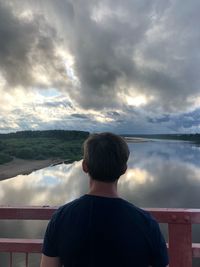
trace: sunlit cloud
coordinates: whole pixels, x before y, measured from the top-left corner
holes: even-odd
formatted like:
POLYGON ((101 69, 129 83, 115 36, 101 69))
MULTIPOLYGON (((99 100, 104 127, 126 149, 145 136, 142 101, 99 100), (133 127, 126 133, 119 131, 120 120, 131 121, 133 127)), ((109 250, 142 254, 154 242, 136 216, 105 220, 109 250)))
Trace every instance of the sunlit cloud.
POLYGON ((18 11, 17 14, 18 18, 22 20, 31 21, 34 19, 34 15, 32 11, 29 9, 25 10, 24 10, 21 12, 18 11))
POLYGON ((12 204, 21 204, 25 203, 28 205, 60 205, 75 198, 88 190, 88 178, 83 172, 81 168, 81 161, 66 165, 64 164, 53 167, 49 167, 32 173, 28 176, 24 175, 20 175, 12 179, 5 180, 1 182, 1 186, 0 195, 1 203, 12 204), (11 195, 9 195, 9 191, 13 191, 11 195), (37 190, 37 194, 35 193, 37 190))
POLYGON ((193 0, 183 3, 179 0, 172 1, 134 1, 105 1, 90 1, 86 0, 84 6, 71 0, 47 1, 43 3, 26 1, 0 0, 0 63, 0 131, 34 129, 51 129, 55 127, 60 127, 78 129, 83 127, 84 116, 84 129, 96 131, 108 129, 111 131, 124 132, 152 132, 191 132, 199 131, 199 126, 195 121, 195 112, 200 108, 199 79, 199 72, 200 66, 198 41, 200 36, 198 27, 199 17, 199 3, 193 0), (184 116, 188 112, 193 112, 190 127, 185 123, 184 116), (59 100, 62 104, 55 106, 54 102, 58 103, 58 96, 53 95, 50 99, 48 93, 53 89, 59 93, 59 100), (120 113, 118 117, 110 114, 116 111, 120 113), (159 121, 167 115, 169 120, 159 121), (4 119, 8 122, 6 126, 4 119))
POLYGON ((126 100, 128 105, 133 106, 139 107, 140 106, 146 105, 148 101, 146 96, 142 95, 139 95, 135 97, 127 96, 126 95, 126 100))
POLYGON ((123 185, 127 183, 130 188, 134 188, 134 186, 140 185, 144 185, 148 183, 148 184, 154 182, 154 177, 149 173, 145 170, 144 169, 136 168, 133 169, 129 168, 126 173, 126 174, 121 177, 119 181, 119 184, 123 185))
POLYGON ((69 79, 71 79, 77 86, 79 83, 79 81, 77 75, 75 73, 75 60, 74 58, 66 48, 62 47, 57 47, 56 50, 56 55, 58 55, 60 57, 64 64, 66 69, 66 73, 67 73, 69 79))

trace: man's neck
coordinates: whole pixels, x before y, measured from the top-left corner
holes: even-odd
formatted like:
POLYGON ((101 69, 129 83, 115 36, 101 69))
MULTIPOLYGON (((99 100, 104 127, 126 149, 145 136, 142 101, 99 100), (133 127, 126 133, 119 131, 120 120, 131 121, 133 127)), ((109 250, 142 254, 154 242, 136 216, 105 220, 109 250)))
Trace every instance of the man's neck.
POLYGON ((117 181, 110 183, 102 182, 94 180, 90 178, 90 189, 88 194, 93 195, 107 197, 118 198, 119 196, 117 190, 117 181))

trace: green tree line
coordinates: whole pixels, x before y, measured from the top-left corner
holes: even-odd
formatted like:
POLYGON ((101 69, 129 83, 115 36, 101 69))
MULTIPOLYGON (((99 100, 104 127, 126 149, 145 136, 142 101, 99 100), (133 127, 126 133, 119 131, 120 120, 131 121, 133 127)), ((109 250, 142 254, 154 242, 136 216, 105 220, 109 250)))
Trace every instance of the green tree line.
POLYGON ((0 164, 2 164, 11 161, 14 157, 24 159, 36 159, 40 160, 43 159, 55 158, 64 160, 68 159, 73 161, 76 160, 80 160, 82 157, 82 145, 84 141, 88 136, 90 132, 76 131, 53 130, 51 131, 23 131, 14 133, 4 134, 0 134, 0 164))

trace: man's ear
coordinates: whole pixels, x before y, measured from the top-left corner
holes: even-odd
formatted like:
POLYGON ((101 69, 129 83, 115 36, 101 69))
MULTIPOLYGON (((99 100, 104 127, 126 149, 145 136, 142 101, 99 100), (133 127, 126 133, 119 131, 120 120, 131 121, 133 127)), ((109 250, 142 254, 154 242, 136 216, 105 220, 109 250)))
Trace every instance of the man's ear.
POLYGON ((88 173, 88 167, 85 160, 83 158, 82 164, 82 168, 85 173, 88 173))

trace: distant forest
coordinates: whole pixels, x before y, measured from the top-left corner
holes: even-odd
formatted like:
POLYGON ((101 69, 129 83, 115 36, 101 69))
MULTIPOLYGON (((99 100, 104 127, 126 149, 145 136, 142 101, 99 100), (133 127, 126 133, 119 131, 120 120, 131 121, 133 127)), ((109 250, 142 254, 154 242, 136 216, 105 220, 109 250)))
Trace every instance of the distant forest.
POLYGON ((89 136, 89 132, 79 131, 53 130, 49 130, 45 131, 21 131, 14 133, 0 134, 0 164, 6 163, 10 161, 14 158, 29 159, 39 160, 50 159, 57 159, 74 161, 75 160, 80 160, 82 157, 82 145, 85 139, 89 136))

